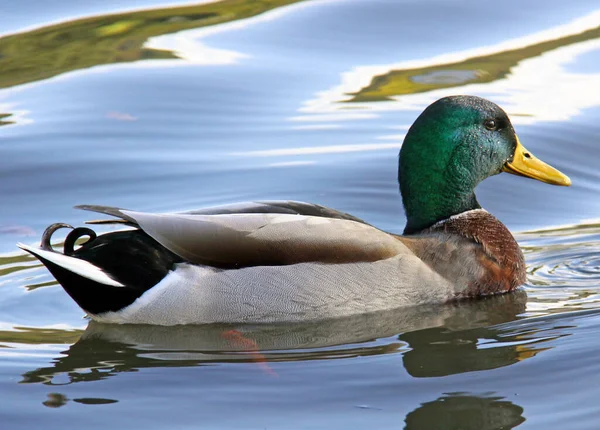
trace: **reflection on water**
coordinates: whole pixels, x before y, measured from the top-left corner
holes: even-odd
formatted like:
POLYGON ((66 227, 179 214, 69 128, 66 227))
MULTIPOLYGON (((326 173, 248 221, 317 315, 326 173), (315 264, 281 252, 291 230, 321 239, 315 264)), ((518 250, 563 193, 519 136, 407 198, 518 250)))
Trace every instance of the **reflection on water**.
MULTIPOLYGON (((506 328, 496 328, 496 324, 513 321, 524 311, 527 298, 525 292, 442 306, 415 307, 327 321, 305 323, 231 326, 225 325, 163 327, 162 326, 101 324, 92 321, 80 338, 56 359, 51 367, 32 370, 23 375, 22 383, 42 383, 55 386, 54 378, 59 377, 59 385, 105 379, 123 372, 135 371, 141 368, 197 366, 212 363, 262 363, 351 358, 394 353, 400 353, 407 372, 414 377, 432 377, 502 367, 533 356, 544 349, 537 343, 558 337, 536 333, 532 338, 521 332, 513 336, 506 328)), ((59 343, 78 333, 69 332, 61 336, 48 332, 47 342, 59 343)), ((0 335, 0 342, 15 341, 15 334, 8 332, 0 335)), ((22 343, 35 343, 29 332, 24 332, 22 343)))
POLYGON ((11 120, 11 118, 12 114, 6 113, 0 113, 0 126, 5 125, 13 124, 15 122, 11 120))
POLYGON ((467 393, 449 393, 433 401, 425 403, 407 415, 405 421, 407 430, 418 430, 422 429, 433 430, 467 430, 490 429, 513 429, 525 421, 523 408, 492 394, 478 396, 467 393))
POLYGON ((532 124, 542 121, 565 121, 598 104, 595 93, 588 90, 600 86, 600 76, 595 69, 584 74, 575 72, 568 67, 579 58, 597 52, 600 46, 599 10, 571 22, 554 28, 498 44, 459 52, 445 53, 435 57, 421 60, 413 59, 393 64, 356 66, 342 75, 342 81, 339 85, 317 93, 317 97, 306 102, 302 108, 303 118, 307 121, 316 114, 332 116, 339 120, 342 113, 351 105, 347 120, 351 121, 357 110, 384 111, 421 110, 440 97, 455 93, 478 94, 493 98, 509 113, 514 124, 532 124), (552 94, 548 94, 548 87, 541 82, 553 83, 552 94))
MULTIPOLYGON (((106 381, 146 369, 180 369, 246 363, 256 368, 246 370, 246 376, 265 383, 274 377, 284 383, 297 371, 293 368, 281 366, 286 363, 334 361, 341 368, 355 360, 387 355, 395 356, 394 361, 401 363, 411 378, 437 378, 503 368, 532 359, 542 352, 552 350, 556 340, 571 335, 577 328, 576 324, 566 324, 556 317, 520 320, 517 316, 523 312, 527 298, 524 292, 475 301, 470 301, 448 306, 429 307, 353 317, 321 323, 244 326, 196 326, 164 327, 102 324, 91 322, 78 340, 54 359, 50 366, 30 370, 22 375, 21 384, 40 384, 54 387, 40 402, 48 408, 60 408, 72 402, 88 405, 108 405, 128 400, 114 391, 111 397, 68 395, 67 387, 73 384, 106 381), (240 343, 226 334, 235 329, 245 341, 240 343), (257 346, 257 350, 248 351, 248 343, 257 346), (57 386, 65 387, 57 392, 57 386)), ((423 402, 405 416, 405 429, 482 429, 513 428, 525 421, 523 407, 495 392, 466 392, 446 391, 435 400, 423 402)), ((354 405, 359 408, 373 411, 384 410, 376 405, 372 406, 354 405)), ((64 338, 49 334, 48 341, 60 343, 64 338)))
POLYGON ((47 400, 43 402, 43 405, 50 408, 57 408, 63 406, 67 403, 68 400, 65 395, 58 393, 50 393, 47 400))
POLYGON ((549 39, 512 50, 503 49, 499 52, 495 52, 487 55, 474 56, 463 61, 447 63, 423 67, 391 70, 385 74, 373 77, 371 83, 352 94, 351 102, 380 101, 387 100, 391 97, 453 87, 466 84, 480 84, 492 82, 506 77, 517 64, 524 60, 539 56, 553 50, 600 37, 600 25, 590 29, 559 38, 552 38, 553 34, 547 34, 549 39))
POLYGON ((522 340, 523 335, 508 335, 502 331, 492 328, 455 332, 442 328, 435 328, 427 330, 400 335, 399 339, 406 342, 414 348, 403 355, 403 363, 405 368, 412 377, 438 377, 469 372, 488 370, 510 365, 534 356, 547 348, 537 345, 544 341, 557 338, 559 335, 541 338, 541 333, 532 339, 522 340))
POLYGON ((49 78, 67 72, 107 64, 156 59, 174 59, 178 58, 176 53, 164 50, 151 49, 144 47, 149 38, 156 36, 194 28, 217 25, 254 16, 275 8, 294 3, 300 0, 264 0, 259 2, 251 0, 225 0, 218 2, 189 6, 173 7, 99 16, 71 21, 0 38, 0 88, 10 87, 49 78))
POLYGON ((5 347, 9 344, 24 344, 31 345, 54 344, 68 344, 74 342, 79 339, 84 331, 73 329, 69 330, 52 328, 47 328, 25 327, 15 326, 10 330, 4 330, 0 331, 0 347, 5 347))
MULTIPOLYGON (((42 402, 43 405, 50 408, 58 408, 66 405, 71 399, 67 398, 64 394, 58 393, 49 393, 46 401, 42 402)), ((119 402, 113 399, 95 398, 75 398, 71 401, 78 403, 88 405, 105 405, 119 402)))

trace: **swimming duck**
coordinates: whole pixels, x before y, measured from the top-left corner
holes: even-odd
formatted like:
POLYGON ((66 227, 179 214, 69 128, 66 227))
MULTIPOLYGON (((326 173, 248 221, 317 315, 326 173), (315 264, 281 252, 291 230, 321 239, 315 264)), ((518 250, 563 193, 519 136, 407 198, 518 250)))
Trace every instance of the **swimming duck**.
POLYGON ((273 201, 235 204, 182 213, 146 213, 105 206, 85 205, 77 207, 115 217, 90 223, 119 223, 131 228, 99 235, 86 226, 73 229, 66 237, 62 253, 54 250, 49 242, 54 232, 67 224, 53 224, 44 231, 40 248, 18 244, 40 260, 69 294, 92 319, 103 322, 172 325, 176 324, 303 321, 325 319, 428 303, 441 303, 464 298, 511 292, 525 281, 524 255, 508 229, 479 205, 473 190, 483 179, 504 171, 556 185, 570 185, 570 178, 535 157, 521 145, 505 112, 494 103, 474 96, 453 96, 440 99, 426 108, 411 126, 401 147, 398 177, 407 223, 402 236, 387 233, 349 214, 314 204, 290 201, 273 201), (88 240, 76 249, 75 242, 86 236, 88 240))

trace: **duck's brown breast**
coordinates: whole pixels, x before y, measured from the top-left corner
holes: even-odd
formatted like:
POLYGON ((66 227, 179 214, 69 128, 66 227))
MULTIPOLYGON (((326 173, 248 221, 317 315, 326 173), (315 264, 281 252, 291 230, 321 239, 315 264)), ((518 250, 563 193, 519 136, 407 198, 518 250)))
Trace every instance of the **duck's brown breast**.
POLYGON ((434 270, 447 278, 457 281, 456 298, 480 296, 508 292, 513 290, 524 283, 526 279, 525 261, 521 249, 508 229, 497 219, 485 210, 479 209, 460 214, 438 223, 417 235, 409 237, 405 243, 434 270))

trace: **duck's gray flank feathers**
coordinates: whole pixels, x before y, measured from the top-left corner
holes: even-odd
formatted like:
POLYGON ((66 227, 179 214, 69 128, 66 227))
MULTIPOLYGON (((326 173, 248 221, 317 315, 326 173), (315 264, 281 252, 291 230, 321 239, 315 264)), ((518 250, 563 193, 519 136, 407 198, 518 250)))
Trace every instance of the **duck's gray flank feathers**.
POLYGON ((417 303, 439 303, 452 299, 455 286, 434 271, 412 254, 406 254, 379 261, 366 263, 327 264, 305 263, 282 266, 264 266, 239 269, 220 270, 210 267, 181 263, 159 284, 145 293, 130 306, 118 312, 109 312, 93 317, 102 322, 152 323, 163 325, 214 323, 266 323, 271 322, 320 320, 402 307, 417 303))

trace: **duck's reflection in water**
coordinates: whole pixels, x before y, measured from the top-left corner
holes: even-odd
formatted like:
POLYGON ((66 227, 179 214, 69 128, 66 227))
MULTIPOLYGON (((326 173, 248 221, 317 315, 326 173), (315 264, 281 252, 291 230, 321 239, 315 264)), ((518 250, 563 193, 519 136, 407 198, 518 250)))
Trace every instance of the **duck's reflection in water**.
POLYGON ((521 296, 515 295, 500 296, 497 303, 479 303, 481 311, 472 313, 458 312, 446 319, 443 325, 402 333, 397 338, 409 344, 411 349, 405 352, 402 358, 405 369, 412 377, 439 377, 469 372, 493 369, 510 365, 534 356, 547 348, 538 344, 549 339, 543 335, 531 337, 532 332, 523 333, 511 325, 498 326, 501 324, 515 320, 515 312, 523 312, 521 296))
POLYGON ((405 430, 412 430, 452 430, 456 429, 469 430, 504 429, 508 430, 517 427, 526 420, 523 416, 524 409, 498 396, 490 395, 482 395, 478 396, 465 393, 450 393, 430 402, 424 403, 418 408, 408 414, 405 419, 405 430))
POLYGON ((525 309, 526 296, 524 292, 440 306, 407 308, 334 320, 292 324, 183 326, 166 327, 160 326, 113 325, 90 322, 83 336, 49 366, 24 373, 22 383, 39 383, 59 385, 98 380, 143 368, 196 366, 213 363, 256 362, 263 366, 270 362, 333 359, 400 352, 405 367, 409 374, 415 377, 437 376, 506 366, 535 354, 537 350, 531 342, 524 344, 506 330, 494 325, 515 320, 525 309))

